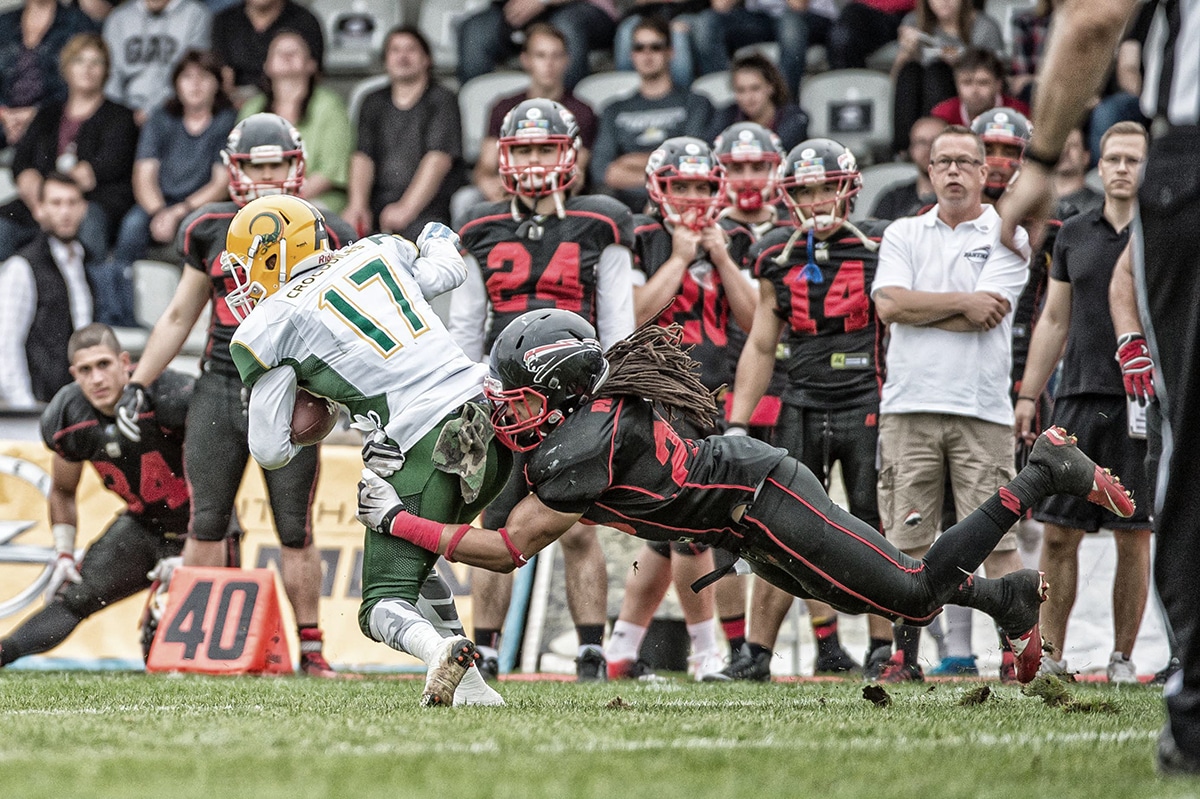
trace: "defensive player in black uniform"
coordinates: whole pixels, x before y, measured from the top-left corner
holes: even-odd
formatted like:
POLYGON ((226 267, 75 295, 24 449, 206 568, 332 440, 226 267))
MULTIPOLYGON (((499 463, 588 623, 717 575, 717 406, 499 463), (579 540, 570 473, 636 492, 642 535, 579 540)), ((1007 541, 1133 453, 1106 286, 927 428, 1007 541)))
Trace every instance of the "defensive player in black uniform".
MULTIPOLYGON (((579 128, 572 114, 562 105, 546 99, 530 99, 519 104, 504 119, 498 141, 500 177, 509 197, 505 201, 475 205, 459 232, 468 269, 467 281, 452 296, 449 325, 452 336, 469 357, 482 362, 499 333, 513 319, 528 310, 554 307, 579 313, 597 326, 601 341, 613 344, 633 330, 631 263, 632 227, 630 211, 621 203, 604 196, 568 196, 578 179, 579 128)), ((607 574, 605 561, 594 531, 581 525, 562 539, 568 603, 579 639, 577 674, 581 680, 603 679, 606 671, 601 645, 607 612, 607 574)), ((511 598, 512 578, 481 571, 472 576, 475 629, 485 675, 496 674, 499 637, 511 598)), ((485 525, 498 526, 528 491, 519 457, 505 489, 484 513, 485 525)))
MULTIPOLYGON (((237 322, 224 299, 235 283, 222 269, 222 257, 230 222, 241 206, 261 195, 298 192, 304 177, 304 152, 300 135, 289 121, 265 112, 246 118, 233 129, 222 154, 229 171, 231 201, 203 205, 182 223, 175 243, 185 266, 175 295, 155 327, 118 407, 118 428, 128 440, 138 440, 137 419, 154 408, 143 387, 156 379, 175 356, 207 303, 211 309, 209 335, 187 427, 186 473, 194 499, 184 555, 185 565, 226 566, 225 538, 248 454, 246 394, 228 346, 237 322)), ((322 572, 319 554, 313 545, 310 503, 317 479, 319 447, 307 447, 284 468, 264 473, 272 513, 281 543, 280 573, 299 628, 302 672, 316 676, 336 676, 323 656, 318 606, 322 572)), ((354 238, 347 224, 331 213, 326 222, 333 250, 354 238)))
MULTIPOLYGON (((832 139, 811 139, 796 146, 783 161, 782 195, 794 227, 777 227, 751 248, 748 261, 759 282, 759 299, 754 324, 740 359, 727 435, 747 431, 755 408, 776 372, 783 371, 782 406, 773 441, 810 469, 828 491, 833 464, 840 462, 851 514, 879 529, 880 523, 876 500, 876 461, 881 329, 866 289, 874 278, 882 223, 875 223, 869 236, 848 221, 863 180, 852 153, 832 139), (777 349, 781 342, 788 354, 782 370, 775 369, 777 349)), ((728 674, 736 679, 767 679, 772 646, 793 597, 763 582, 755 588, 756 619, 752 619, 747 649, 729 665, 728 674)), ((817 672, 858 671, 830 633, 816 627, 821 618, 813 614, 818 643, 817 672)), ((872 650, 884 646, 890 655, 890 631, 886 622, 872 620, 872 650)))
POLYGON ((683 417, 697 427, 709 426, 716 406, 697 379, 694 364, 678 347, 680 329, 645 327, 604 354, 589 324, 565 311, 537 311, 519 317, 498 338, 492 352, 493 379, 484 388, 495 407, 493 425, 502 443, 531 453, 526 473, 534 494, 516 506, 505 527, 493 531, 433 522, 406 513, 393 488, 365 469, 359 492, 359 519, 373 529, 395 535, 451 559, 508 572, 581 520, 610 526, 649 540, 693 540, 736 551, 760 575, 797 596, 819 598, 847 613, 871 612, 924 624, 949 600, 992 614, 1014 642, 1023 682, 1033 678, 1040 660, 1039 607, 1046 589, 1036 570, 1017 571, 998 580, 970 576, 1027 506, 1054 492, 1084 496, 1127 517, 1135 506, 1116 478, 1087 458, 1061 428, 1050 428, 1037 440, 1025 469, 962 522, 944 533, 919 561, 900 552, 874 528, 833 504, 810 471, 783 451, 749 437, 713 436, 698 440, 682 439, 658 408, 683 417))
POLYGON ((93 323, 73 333, 67 344, 73 382, 59 390, 41 416, 42 439, 54 451, 49 508, 57 559, 47 591, 47 605, 0 642, 0 667, 22 657, 47 651, 64 641, 82 620, 109 605, 149 587, 158 563, 181 554, 190 510, 188 488, 183 476, 184 424, 194 380, 169 370, 143 390, 154 406, 138 417, 139 441, 124 440, 115 429, 115 407, 129 378, 130 356, 122 351, 110 327, 93 323), (77 522, 76 492, 86 461, 92 464, 108 489, 119 496, 128 506, 89 548, 77 569, 74 558, 77 522))

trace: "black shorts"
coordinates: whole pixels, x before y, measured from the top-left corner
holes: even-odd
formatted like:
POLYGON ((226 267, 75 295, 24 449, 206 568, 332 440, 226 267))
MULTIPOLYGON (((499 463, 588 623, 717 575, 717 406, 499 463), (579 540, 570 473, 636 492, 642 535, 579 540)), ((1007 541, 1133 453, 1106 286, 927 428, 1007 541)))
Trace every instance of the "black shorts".
MULTIPOLYGON (((215 372, 204 372, 196 383, 186 422, 185 474, 192 496, 189 534, 202 541, 221 541, 229 531, 236 498, 249 457, 247 416, 242 383, 236 378, 215 372)), ((312 542, 311 505, 318 475, 319 447, 303 447, 292 461, 280 469, 263 471, 273 519, 282 545, 291 548, 303 548, 312 542)))
POLYGON ((116 518, 100 537, 87 549, 79 567, 81 582, 77 584, 67 583, 61 593, 65 603, 81 617, 87 617, 109 605, 147 588, 150 584, 147 574, 161 559, 181 555, 185 538, 182 534, 163 534, 150 526, 143 524, 133 515, 125 513, 116 518))
POLYGON ((1146 440, 1129 438, 1125 396, 1091 394, 1062 397, 1056 400, 1051 424, 1063 427, 1078 439, 1078 447, 1099 465, 1109 468, 1120 477, 1125 487, 1131 491, 1137 503, 1137 508, 1132 518, 1124 519, 1080 497, 1061 495, 1049 496, 1035 509, 1034 518, 1038 521, 1091 532, 1104 528, 1118 530, 1151 528, 1149 515, 1153 504, 1145 474, 1146 440))

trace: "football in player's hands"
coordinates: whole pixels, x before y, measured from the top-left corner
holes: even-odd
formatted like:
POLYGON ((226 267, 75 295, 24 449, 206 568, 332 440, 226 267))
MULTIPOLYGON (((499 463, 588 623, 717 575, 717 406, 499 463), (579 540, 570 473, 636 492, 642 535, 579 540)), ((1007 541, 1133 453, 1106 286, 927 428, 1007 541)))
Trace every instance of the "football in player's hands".
POLYGON ((297 391, 291 422, 291 439, 296 445, 307 446, 320 442, 333 430, 338 418, 338 411, 336 405, 299 387, 297 391))

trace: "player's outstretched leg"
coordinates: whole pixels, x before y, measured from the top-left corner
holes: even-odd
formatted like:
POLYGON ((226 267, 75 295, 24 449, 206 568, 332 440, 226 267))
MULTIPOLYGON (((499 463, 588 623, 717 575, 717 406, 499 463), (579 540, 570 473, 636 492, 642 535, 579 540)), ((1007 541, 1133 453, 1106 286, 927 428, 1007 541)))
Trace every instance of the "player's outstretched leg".
POLYGON ((1040 607, 1047 597, 1048 586, 1041 571, 1025 568, 996 579, 981 578, 971 575, 960 585, 952 603, 981 610, 992 616, 1006 637, 1014 655, 1017 680, 1025 684, 1036 676, 1041 660, 1040 607))
POLYGON ((1031 451, 1028 464, 1041 467, 1050 474, 1052 488, 1047 494, 1068 494, 1081 497, 1123 518, 1129 518, 1135 510, 1135 504, 1129 493, 1121 484, 1120 479, 1109 470, 1096 464, 1075 446, 1077 439, 1060 427, 1050 427, 1040 435, 1031 451))
POLYGON ((455 692, 468 669, 474 666, 479 656, 474 643, 465 637, 445 638, 445 643, 435 659, 429 662, 429 669, 421 701, 422 707, 447 706, 453 705, 455 692))

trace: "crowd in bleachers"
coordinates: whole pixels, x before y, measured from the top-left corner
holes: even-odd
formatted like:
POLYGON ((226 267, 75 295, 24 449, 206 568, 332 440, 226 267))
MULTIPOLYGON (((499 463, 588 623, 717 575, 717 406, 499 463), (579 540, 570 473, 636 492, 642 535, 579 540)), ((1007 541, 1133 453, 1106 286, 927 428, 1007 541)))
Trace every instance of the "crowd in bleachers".
MULTIPOLYGON (((594 0, 526 0, 341 4, 287 0, 127 0, 112 7, 106 0, 28 0, 0 16, 0 143, 13 187, 0 211, 0 262, 32 244, 39 234, 39 192, 46 175, 59 172, 82 189, 87 209, 75 235, 82 247, 96 320, 128 329, 139 325, 133 264, 154 249, 168 262, 179 225, 198 206, 225 198, 227 181, 219 150, 236 120, 267 109, 298 127, 308 155, 302 195, 343 218, 359 231, 395 231, 413 237, 427 221, 457 222, 474 200, 500 198, 494 144, 502 115, 527 96, 554 98, 570 107, 582 125, 588 191, 614 195, 639 212, 645 206, 644 168, 647 154, 670 135, 692 135, 709 140, 734 121, 756 121, 780 135, 785 150, 810 135, 832 135, 855 150, 862 164, 907 161, 910 131, 929 115, 957 125, 998 104, 1025 110, 1036 95, 1033 76, 1055 3, 1006 0, 861 0, 797 3, 790 0, 677 0, 673 2, 594 0)), ((1097 99, 1088 143, 1118 119, 1135 118, 1142 23, 1128 33, 1107 94, 1097 99)))

